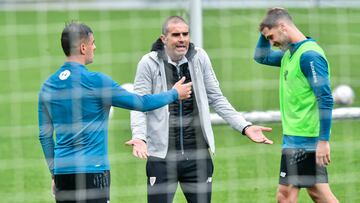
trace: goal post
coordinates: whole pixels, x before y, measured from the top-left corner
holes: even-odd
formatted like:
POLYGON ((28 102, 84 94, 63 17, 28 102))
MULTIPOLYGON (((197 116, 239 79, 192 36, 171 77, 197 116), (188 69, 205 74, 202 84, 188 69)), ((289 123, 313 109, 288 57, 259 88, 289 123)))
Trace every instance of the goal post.
POLYGON ((202 4, 201 0, 192 0, 189 5, 190 7, 190 29, 192 41, 197 47, 203 47, 203 31, 202 12, 202 4))
MULTIPOLYGON (((255 123, 269 123, 280 122, 281 120, 280 113, 281 112, 273 110, 275 111, 258 111, 244 112, 240 112, 245 119, 250 122, 255 123)), ((333 111, 333 120, 355 119, 360 119, 360 107, 344 107, 342 108, 335 108, 333 111)), ((221 125, 226 124, 226 121, 221 118, 218 114, 214 113, 210 114, 212 124, 217 125, 221 125)))

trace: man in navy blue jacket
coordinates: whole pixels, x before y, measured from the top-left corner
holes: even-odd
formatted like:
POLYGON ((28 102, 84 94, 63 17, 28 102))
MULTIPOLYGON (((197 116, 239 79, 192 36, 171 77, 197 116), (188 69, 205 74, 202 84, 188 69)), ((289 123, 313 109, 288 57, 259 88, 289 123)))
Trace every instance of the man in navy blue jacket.
POLYGON ((140 111, 150 111, 181 99, 189 98, 191 93, 191 83, 183 84, 185 77, 178 81, 171 90, 160 94, 141 96, 128 92, 108 76, 98 72, 90 72, 85 65, 92 63, 96 47, 92 30, 85 24, 70 22, 63 30, 61 38, 61 44, 67 60, 55 73, 48 78, 42 86, 39 95, 38 111, 39 115, 39 137, 46 160, 53 179, 53 191, 57 202, 89 202, 104 203, 109 202, 110 172, 107 143, 108 125, 108 114, 111 106, 140 111))

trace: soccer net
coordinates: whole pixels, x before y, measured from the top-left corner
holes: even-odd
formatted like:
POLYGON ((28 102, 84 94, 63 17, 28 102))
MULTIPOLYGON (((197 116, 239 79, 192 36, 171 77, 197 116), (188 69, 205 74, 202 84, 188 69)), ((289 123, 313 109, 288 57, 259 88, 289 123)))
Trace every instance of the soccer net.
MULTIPOLYGON (((305 34, 314 38, 323 48, 331 65, 331 84, 333 88, 342 84, 350 85, 357 96, 350 106, 335 105, 331 140, 332 162, 328 169, 332 190, 341 202, 359 202, 360 174, 359 170, 360 156, 360 148, 358 144, 360 95, 360 34, 360 11, 358 1, 325 1, 320 0, 298 1, 241 1, 229 0, 225 1, 205 0, 203 4, 203 46, 209 55, 222 90, 232 105, 251 122, 272 127, 274 131, 266 135, 276 142, 271 146, 254 144, 229 127, 215 114, 211 115, 213 126, 216 142, 216 154, 213 158, 215 167, 213 178, 213 202, 275 202, 275 193, 278 181, 282 137, 278 102, 278 70, 257 64, 252 59, 255 46, 259 36, 258 25, 268 7, 281 6, 288 8, 298 26, 305 34)), ((93 29, 97 47, 94 63, 88 66, 90 70, 104 72, 121 84, 133 82, 137 64, 141 57, 149 51, 152 43, 159 37, 163 20, 170 15, 181 15, 190 20, 189 5, 188 1, 148 0, 120 1, 80 0, 76 1, 28 0, 20 1, 0 0, 0 79, 2 83, 0 91, 0 195, 2 202, 22 202, 31 203, 54 202, 50 190, 51 179, 38 140, 37 107, 37 94, 41 85, 63 62, 65 58, 60 46, 60 35, 65 23, 74 19, 86 23, 93 29)), ((146 202, 146 184, 145 161, 134 158, 131 153, 131 148, 125 147, 123 143, 131 138, 129 112, 121 109, 115 109, 109 128, 109 151, 112 177, 111 202, 146 202)), ((174 198, 174 202, 186 202, 178 186, 178 192, 174 198)), ((302 192, 298 202, 311 202, 310 198, 302 192)))

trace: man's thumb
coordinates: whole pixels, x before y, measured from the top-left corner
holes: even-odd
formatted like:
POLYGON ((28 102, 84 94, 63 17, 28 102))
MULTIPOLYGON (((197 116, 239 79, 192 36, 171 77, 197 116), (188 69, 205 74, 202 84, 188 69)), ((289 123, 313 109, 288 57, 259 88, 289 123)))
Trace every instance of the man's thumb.
POLYGON ((184 83, 186 78, 185 77, 184 75, 177 83, 177 84, 181 84, 180 85, 184 83))
POLYGON ((130 140, 128 141, 124 144, 129 145, 131 146, 134 145, 134 141, 132 140, 130 140))

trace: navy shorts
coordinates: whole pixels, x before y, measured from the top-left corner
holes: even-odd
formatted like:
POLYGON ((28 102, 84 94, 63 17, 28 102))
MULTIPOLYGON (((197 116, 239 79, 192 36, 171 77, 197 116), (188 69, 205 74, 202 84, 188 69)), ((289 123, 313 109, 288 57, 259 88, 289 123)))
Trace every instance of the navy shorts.
POLYGON ((55 198, 57 203, 108 203, 110 199, 110 171, 106 171, 102 173, 90 173, 68 174, 63 174, 55 175, 54 179, 56 187, 55 192, 55 198))
POLYGON ((327 172, 326 167, 321 167, 316 164, 316 155, 315 151, 307 151, 304 149, 293 149, 287 148, 289 149, 283 149, 281 159, 280 173, 279 184, 284 185, 292 185, 300 188, 305 187, 303 188, 308 188, 313 186, 317 183, 328 183, 328 176, 327 172))

